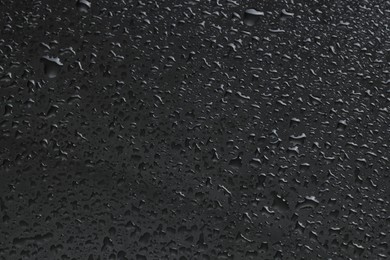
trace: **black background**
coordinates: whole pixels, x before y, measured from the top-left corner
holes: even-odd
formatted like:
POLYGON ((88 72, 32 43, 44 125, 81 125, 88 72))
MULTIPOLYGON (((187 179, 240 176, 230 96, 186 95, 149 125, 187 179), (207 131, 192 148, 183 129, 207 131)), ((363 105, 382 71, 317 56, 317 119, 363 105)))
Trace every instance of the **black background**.
POLYGON ((20 1, 0 0, 0 259, 8 259, 258 259, 389 259, 389 123, 390 1, 224 1, 78 1, 20 1), (251 14, 251 7, 262 13, 251 14))

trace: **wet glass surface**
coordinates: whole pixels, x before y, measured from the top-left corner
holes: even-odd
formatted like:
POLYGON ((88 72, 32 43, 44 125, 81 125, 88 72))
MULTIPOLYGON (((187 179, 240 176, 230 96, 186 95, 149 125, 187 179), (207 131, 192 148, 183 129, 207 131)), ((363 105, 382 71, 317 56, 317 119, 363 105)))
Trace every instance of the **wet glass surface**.
POLYGON ((389 218, 390 58, 390 1, 294 1, 177 0, 69 1, 22 1, 0 0, 0 259, 86 259, 90 260, 209 259, 389 259, 389 218))

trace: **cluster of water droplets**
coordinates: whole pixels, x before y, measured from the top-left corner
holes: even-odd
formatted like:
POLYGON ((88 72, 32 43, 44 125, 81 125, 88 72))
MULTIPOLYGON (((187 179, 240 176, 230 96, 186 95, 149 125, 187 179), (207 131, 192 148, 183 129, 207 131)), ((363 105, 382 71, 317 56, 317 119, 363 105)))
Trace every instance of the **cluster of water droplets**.
POLYGON ((389 131, 390 81, 388 41, 389 6, 378 1, 345 1, 341 2, 299 1, 98 1, 79 0, 75 2, 60 0, 1 5, 0 63, 0 259, 263 259, 386 259, 390 256, 387 230, 389 226, 389 131))

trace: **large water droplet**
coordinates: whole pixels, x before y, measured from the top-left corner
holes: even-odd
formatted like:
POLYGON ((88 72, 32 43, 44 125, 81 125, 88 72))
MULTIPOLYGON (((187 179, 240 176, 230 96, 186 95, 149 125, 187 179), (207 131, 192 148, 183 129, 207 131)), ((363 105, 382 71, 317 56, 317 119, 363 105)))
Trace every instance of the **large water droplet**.
POLYGON ((78 0, 76 4, 76 6, 80 12, 87 13, 89 10, 91 6, 91 3, 89 1, 85 0, 78 0))
POLYGON ((45 56, 41 58, 41 60, 44 64, 44 72, 48 78, 55 78, 58 74, 60 70, 63 65, 60 60, 59 58, 53 58, 46 56, 45 56))
POLYGON ((264 16, 264 12, 259 11, 254 9, 246 9, 244 15, 244 23, 249 26, 253 26, 256 23, 260 16, 264 16))

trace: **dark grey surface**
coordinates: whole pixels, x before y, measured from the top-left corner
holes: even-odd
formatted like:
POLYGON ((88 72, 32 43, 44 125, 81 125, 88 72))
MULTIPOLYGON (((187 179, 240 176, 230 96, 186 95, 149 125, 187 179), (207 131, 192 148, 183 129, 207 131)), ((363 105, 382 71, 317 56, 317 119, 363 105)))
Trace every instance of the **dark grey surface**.
POLYGON ((22 1, 0 0, 0 259, 181 259, 389 259, 389 216, 390 60, 390 1, 384 1, 143 1, 22 1))

